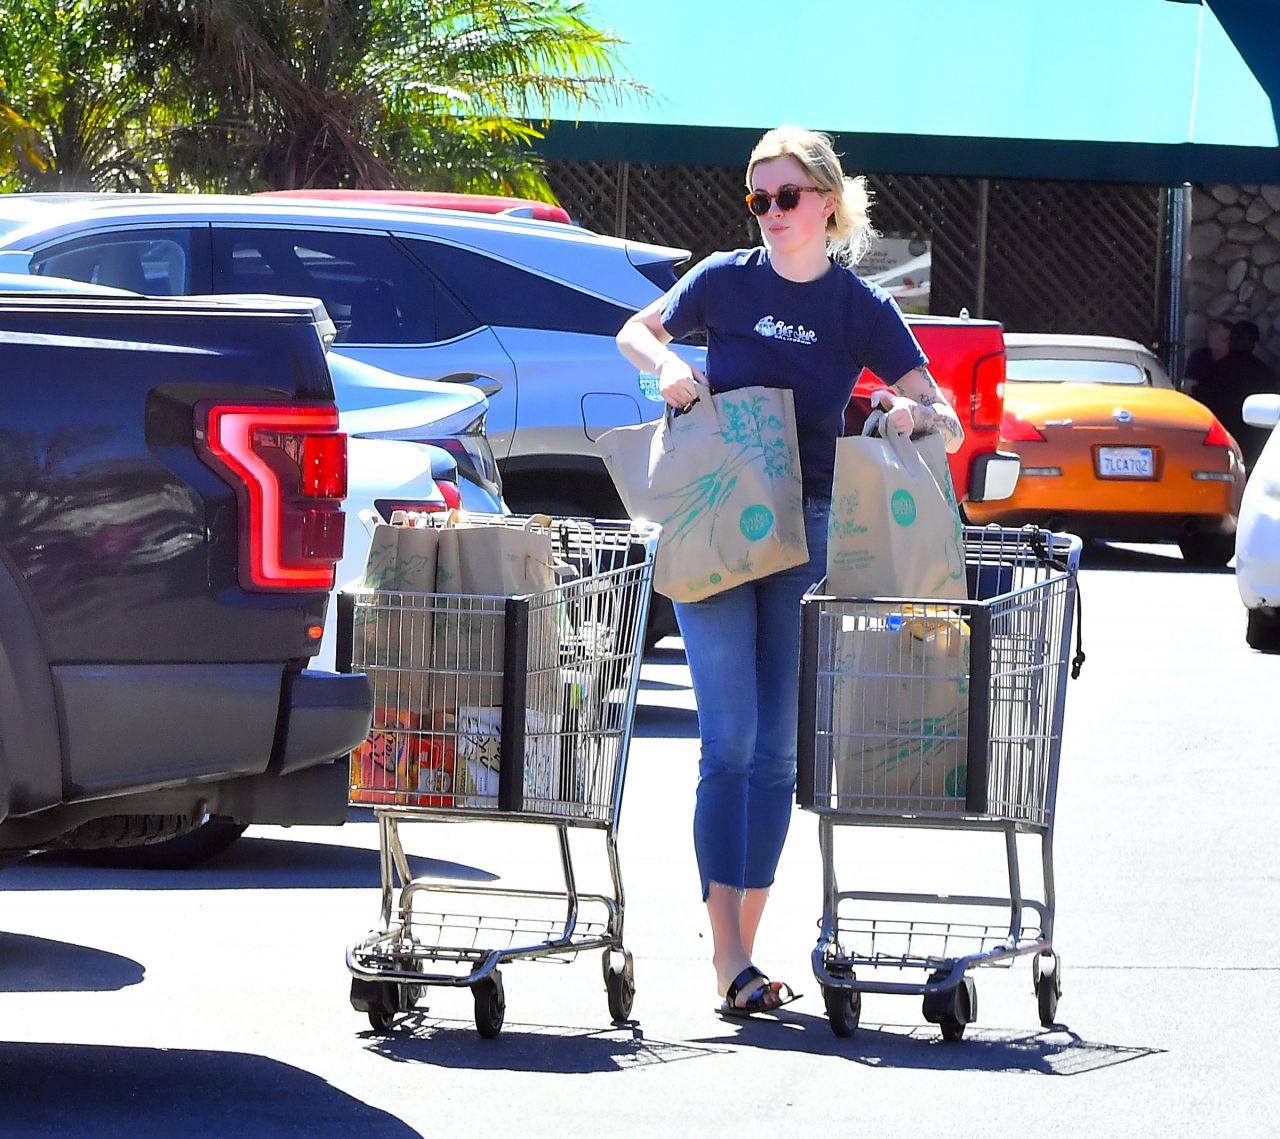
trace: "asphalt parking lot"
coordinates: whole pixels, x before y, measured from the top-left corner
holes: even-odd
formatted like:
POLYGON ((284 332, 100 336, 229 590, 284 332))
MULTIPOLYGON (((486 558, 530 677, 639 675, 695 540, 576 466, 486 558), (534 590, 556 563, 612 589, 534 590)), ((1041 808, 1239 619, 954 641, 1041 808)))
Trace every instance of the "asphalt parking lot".
MULTIPOLYGON (((846 1041, 832 1035, 808 964, 820 907, 815 820, 798 811, 757 950, 759 963, 806 995, 772 1021, 726 1022, 718 1017, 689 835, 697 727, 679 645, 670 641, 648 658, 619 838, 627 893, 627 943, 636 956, 638 991, 632 1024, 611 1025, 596 953, 567 965, 517 963, 506 968, 507 1026, 495 1042, 476 1036, 467 992, 440 989, 383 1036, 349 1006, 343 946, 378 920, 376 825, 360 811, 342 829, 258 829, 208 868, 182 874, 90 870, 47 856, 6 871, 0 932, 0 1135, 316 1135, 386 1137, 420 1134, 619 1135, 811 1133, 821 1127, 874 1136, 989 1135, 1032 1127, 1039 1135, 1264 1135, 1278 1108, 1272 1010, 1280 998, 1280 915, 1269 803, 1280 765, 1279 658, 1248 651, 1231 574, 1182 572, 1176 554, 1144 549, 1091 557, 1083 575, 1087 666, 1069 695, 1055 849, 1064 991, 1055 1028, 1039 1028, 1027 961, 977 974, 980 1016, 959 1045, 944 1044, 910 999, 868 995, 858 1033, 846 1041)), ((463 881, 554 881, 557 852, 545 828, 466 824, 406 827, 414 868, 463 881)), ((999 888, 1004 858, 969 835, 853 834, 840 863, 863 882, 911 879, 933 890, 999 888)), ((604 868, 599 849, 582 842, 583 888, 604 868)))

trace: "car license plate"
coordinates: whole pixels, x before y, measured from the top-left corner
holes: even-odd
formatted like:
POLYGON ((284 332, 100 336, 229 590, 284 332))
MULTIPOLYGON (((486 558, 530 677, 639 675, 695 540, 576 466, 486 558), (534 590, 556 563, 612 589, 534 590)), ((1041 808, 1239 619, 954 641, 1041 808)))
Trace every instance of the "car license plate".
POLYGON ((1098 473, 1100 478, 1122 479, 1126 478, 1149 479, 1154 477, 1153 449, 1146 447, 1100 447, 1098 455, 1098 473))

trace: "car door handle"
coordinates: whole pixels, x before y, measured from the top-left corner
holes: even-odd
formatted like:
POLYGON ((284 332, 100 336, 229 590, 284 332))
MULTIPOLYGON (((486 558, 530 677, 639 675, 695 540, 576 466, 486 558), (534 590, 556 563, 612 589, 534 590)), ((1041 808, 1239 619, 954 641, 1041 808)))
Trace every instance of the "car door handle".
POLYGON ((482 374, 467 372, 458 372, 439 377, 438 382, 465 384, 475 387, 487 396, 491 396, 503 389, 503 383, 496 378, 482 374))

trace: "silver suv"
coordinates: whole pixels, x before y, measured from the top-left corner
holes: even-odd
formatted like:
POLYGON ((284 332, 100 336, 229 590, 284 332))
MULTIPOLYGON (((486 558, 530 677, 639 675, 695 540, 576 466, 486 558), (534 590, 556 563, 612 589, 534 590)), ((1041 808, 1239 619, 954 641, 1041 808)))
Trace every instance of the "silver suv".
MULTIPOLYGON (((609 238, 570 225, 521 217, 360 203, 195 195, 52 194, 0 196, 0 250, 30 250, 32 271, 154 294, 274 293, 322 298, 339 332, 333 351, 402 375, 470 385, 489 396, 488 435, 503 476, 503 494, 513 510, 616 516, 622 511, 593 443, 605 429, 652 419, 662 407, 650 381, 619 357, 612 338, 628 316, 667 289, 687 251, 609 238)), ((698 363, 702 349, 688 347, 690 358, 698 363)))

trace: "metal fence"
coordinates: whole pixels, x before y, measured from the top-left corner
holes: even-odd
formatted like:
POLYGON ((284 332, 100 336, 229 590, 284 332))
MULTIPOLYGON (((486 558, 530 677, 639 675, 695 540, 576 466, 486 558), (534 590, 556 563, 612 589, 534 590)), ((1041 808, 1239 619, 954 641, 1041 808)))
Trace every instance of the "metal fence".
MULTIPOLYGON (((1000 320, 1008 330, 1122 335, 1161 349, 1167 333, 1167 191, 1149 185, 887 175, 870 175, 873 223, 883 235, 920 236, 932 242, 931 311, 949 316, 966 307, 972 315, 1000 320)), ((570 214, 595 231, 690 249, 696 258, 717 249, 744 247, 758 242, 758 231, 744 209, 741 167, 583 162, 548 162, 546 172, 551 185, 570 214)))

